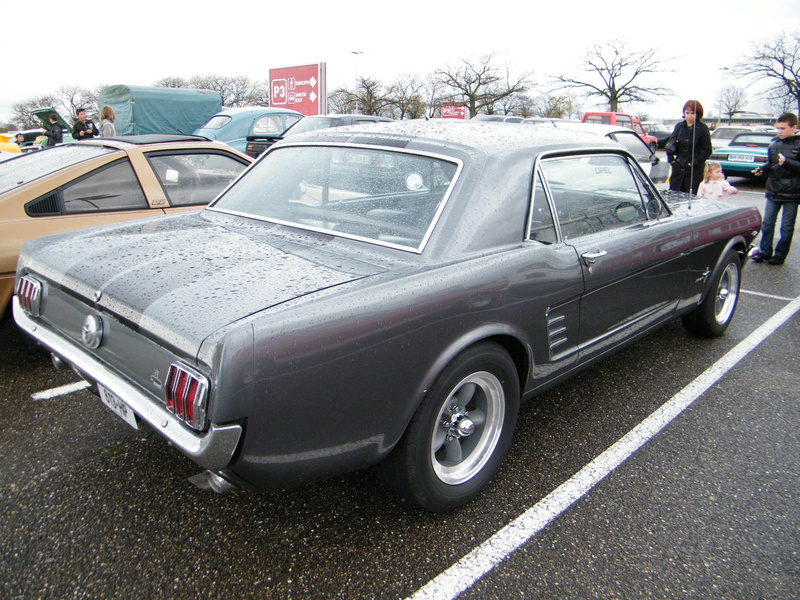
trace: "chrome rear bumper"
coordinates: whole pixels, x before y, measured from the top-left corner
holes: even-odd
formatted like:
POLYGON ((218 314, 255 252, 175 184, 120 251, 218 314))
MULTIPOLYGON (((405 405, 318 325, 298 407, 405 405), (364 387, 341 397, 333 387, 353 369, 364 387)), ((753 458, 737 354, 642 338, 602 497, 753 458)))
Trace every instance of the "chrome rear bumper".
POLYGON ((25 314, 14 295, 12 301, 14 318, 19 327, 79 373, 92 384, 100 384, 119 397, 145 422, 201 467, 213 471, 220 471, 228 466, 241 437, 242 427, 236 424, 220 426, 212 424, 206 433, 191 432, 162 404, 143 392, 135 385, 109 368, 80 346, 42 326, 37 320, 25 314))

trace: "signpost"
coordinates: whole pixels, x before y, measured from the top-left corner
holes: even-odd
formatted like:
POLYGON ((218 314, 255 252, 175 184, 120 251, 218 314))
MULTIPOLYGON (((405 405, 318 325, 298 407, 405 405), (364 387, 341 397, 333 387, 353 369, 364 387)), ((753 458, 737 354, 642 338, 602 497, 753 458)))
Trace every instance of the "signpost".
POLYGON ((454 119, 467 120, 467 108, 465 104, 461 103, 447 103, 442 105, 442 118, 447 119, 454 119))
POLYGON ((269 70, 270 89, 270 106, 290 108, 308 116, 312 115, 327 114, 326 66, 325 62, 315 64, 273 69, 269 70))

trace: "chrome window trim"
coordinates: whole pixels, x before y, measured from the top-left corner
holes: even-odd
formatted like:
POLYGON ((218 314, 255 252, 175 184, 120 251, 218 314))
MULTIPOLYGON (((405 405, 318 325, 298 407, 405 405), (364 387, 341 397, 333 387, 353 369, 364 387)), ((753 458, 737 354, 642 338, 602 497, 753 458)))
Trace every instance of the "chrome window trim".
POLYGON ((596 148, 582 148, 578 151, 571 151, 555 150, 541 153, 535 158, 530 183, 530 192, 529 205, 525 233, 525 241, 536 243, 534 240, 530 240, 531 224, 535 190, 533 184, 537 175, 541 178, 544 189, 557 230, 559 242, 564 242, 559 219, 556 217, 557 213, 549 183, 541 168, 541 161, 562 158, 576 158, 584 156, 611 155, 622 158, 626 162, 637 187, 642 200, 642 187, 648 189, 659 201, 665 215, 655 220, 647 219, 650 223, 674 216, 672 212, 655 186, 644 173, 638 161, 626 151, 620 152, 608 147, 598 147, 596 148))

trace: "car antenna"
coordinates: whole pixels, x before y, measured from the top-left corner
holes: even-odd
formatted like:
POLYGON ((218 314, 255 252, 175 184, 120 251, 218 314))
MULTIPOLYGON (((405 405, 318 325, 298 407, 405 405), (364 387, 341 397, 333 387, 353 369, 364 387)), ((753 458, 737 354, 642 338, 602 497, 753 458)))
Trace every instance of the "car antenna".
POLYGON ((692 213, 693 184, 693 180, 695 151, 695 143, 697 127, 697 119, 695 119, 695 123, 692 127, 691 150, 690 155, 690 180, 688 204, 688 213, 690 217, 692 213))

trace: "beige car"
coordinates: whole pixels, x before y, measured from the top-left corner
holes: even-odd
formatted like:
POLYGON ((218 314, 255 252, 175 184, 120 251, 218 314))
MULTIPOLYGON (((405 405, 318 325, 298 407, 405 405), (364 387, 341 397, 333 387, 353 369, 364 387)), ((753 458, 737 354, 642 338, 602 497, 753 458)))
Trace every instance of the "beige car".
POLYGON ((28 153, 0 163, 0 318, 4 313, 13 291, 17 259, 24 241, 38 237, 101 225, 195 209, 210 202, 252 162, 251 158, 221 143, 194 136, 160 135, 144 135, 112 139, 98 139, 61 145, 43 151, 28 153))

